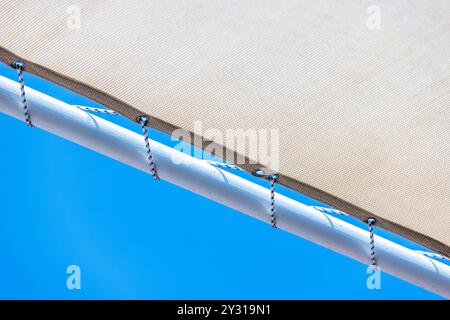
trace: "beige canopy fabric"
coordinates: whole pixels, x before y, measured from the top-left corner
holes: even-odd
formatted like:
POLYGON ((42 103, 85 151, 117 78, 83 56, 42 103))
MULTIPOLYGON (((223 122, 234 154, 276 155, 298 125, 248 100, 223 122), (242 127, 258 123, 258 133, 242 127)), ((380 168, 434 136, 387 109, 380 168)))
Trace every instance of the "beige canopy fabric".
MULTIPOLYGON (((238 153, 261 164, 240 164, 249 171, 263 165, 280 172, 280 183, 364 220, 371 216, 377 217, 379 225, 450 257, 450 0, 353 1, 349 0, 248 0, 230 1, 208 0, 186 1, 146 0, 114 1, 94 0, 24 1, 13 0, 0 2, 0 59, 8 65, 18 58, 26 62, 26 71, 67 87, 121 113, 134 121, 141 114, 151 115, 150 125, 168 133, 179 127, 199 136, 206 136, 205 131, 193 132, 200 121, 204 131, 212 128, 224 134, 227 129, 257 130, 276 129, 279 135, 278 164, 255 158, 253 152, 227 146, 227 154, 238 153)), ((224 145, 223 139, 213 135, 196 145, 224 145)), ((263 149, 267 147, 258 139, 252 147, 263 149)))

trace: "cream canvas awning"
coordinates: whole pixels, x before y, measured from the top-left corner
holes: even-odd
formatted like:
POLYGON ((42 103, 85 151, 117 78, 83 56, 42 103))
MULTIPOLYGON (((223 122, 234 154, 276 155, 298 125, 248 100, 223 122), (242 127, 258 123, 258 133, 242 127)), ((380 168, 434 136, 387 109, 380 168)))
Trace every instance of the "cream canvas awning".
MULTIPOLYGON (((1 1, 0 60, 9 65, 18 58, 26 62, 26 71, 64 86, 119 112, 133 120, 144 113, 151 116, 151 126, 168 133, 179 127, 193 133, 196 121, 201 121, 204 129, 212 128, 225 132, 227 128, 279 130, 279 163, 280 183, 364 220, 369 216, 377 217, 379 225, 450 257, 450 2, 446 0, 388 1, 308 1, 304 0, 178 1, 30 1, 1 1)), ((251 171, 260 164, 243 164, 242 168, 251 171)), ((227 148, 228 154, 241 151, 227 148)), ((251 157, 245 149, 243 156, 251 157)), ((223 144, 212 137, 212 142, 223 144)), ((273 165, 260 161, 263 166, 273 165)))

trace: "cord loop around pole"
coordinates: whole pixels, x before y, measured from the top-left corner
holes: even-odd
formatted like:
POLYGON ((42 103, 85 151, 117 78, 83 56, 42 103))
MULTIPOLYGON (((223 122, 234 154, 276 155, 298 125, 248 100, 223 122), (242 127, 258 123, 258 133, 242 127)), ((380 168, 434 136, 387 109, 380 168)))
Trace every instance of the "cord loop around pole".
POLYGON ((110 109, 99 108, 95 107, 91 107, 78 105, 75 105, 73 106, 81 110, 94 112, 98 113, 115 115, 119 115, 120 114, 115 111, 110 109))
POLYGON ((216 161, 210 160, 204 160, 211 165, 216 167, 220 167, 230 169, 242 171, 243 169, 234 164, 230 164, 216 161))
POLYGON ((25 92, 25 88, 23 76, 23 71, 25 67, 25 64, 21 61, 15 61, 10 65, 17 70, 18 81, 20 85, 21 96, 22 100, 21 101, 25 120, 29 128, 33 127, 33 125, 31 121, 28 109, 26 96, 25 92))
POLYGON ((278 177, 278 175, 277 174, 273 174, 269 176, 270 185, 271 199, 271 206, 270 210, 271 214, 271 224, 273 229, 275 229, 277 228, 277 224, 275 208, 275 182, 277 181, 278 177))
POLYGON ((260 168, 253 171, 252 170, 252 175, 259 177, 264 177, 268 179, 270 183, 270 221, 273 229, 277 229, 276 205, 275 207, 275 184, 279 177, 277 173, 271 170, 267 169, 260 168))
POLYGON ((137 117, 137 121, 140 123, 144 138, 146 150, 147 150, 147 158, 151 173, 155 180, 159 180, 159 176, 158 176, 153 158, 152 152, 150 146, 147 128, 147 124, 149 120, 149 116, 144 115, 137 117))
POLYGON ((376 219, 372 217, 369 217, 367 220, 368 228, 369 228, 370 248, 370 257, 371 265, 375 270, 377 267, 377 263, 375 251, 374 231, 373 225, 374 226, 376 222, 376 219))

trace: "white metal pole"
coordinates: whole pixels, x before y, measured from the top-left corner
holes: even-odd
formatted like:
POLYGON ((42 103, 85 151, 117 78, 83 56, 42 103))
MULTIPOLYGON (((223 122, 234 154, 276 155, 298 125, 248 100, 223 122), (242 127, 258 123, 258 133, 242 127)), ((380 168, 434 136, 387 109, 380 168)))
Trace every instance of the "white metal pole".
MULTIPOLYGON (((142 136, 110 122, 27 87, 26 92, 31 120, 35 126, 124 163, 143 171, 150 172, 146 159, 146 151, 142 136)), ((160 178, 270 224, 269 199, 269 190, 247 180, 154 141, 151 141, 151 148, 160 178)), ((295 201, 280 194, 276 194, 277 226, 282 229, 366 264, 370 264, 369 236, 368 232, 350 224, 295 201)), ((431 259, 381 237, 375 236, 377 263, 383 271, 405 280, 450 299, 450 267, 438 261, 431 259)), ((24 120, 18 83, 0 76, 0 111, 20 120, 24 120)), ((24 126, 24 130, 33 130, 28 128, 24 126)))

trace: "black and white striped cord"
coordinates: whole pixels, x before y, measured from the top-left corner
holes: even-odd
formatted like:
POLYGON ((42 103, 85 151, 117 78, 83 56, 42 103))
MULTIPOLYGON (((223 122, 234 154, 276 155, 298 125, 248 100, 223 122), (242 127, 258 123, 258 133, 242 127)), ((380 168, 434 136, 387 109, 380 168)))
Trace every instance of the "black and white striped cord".
POLYGON ((23 71, 25 67, 25 64, 21 61, 15 61, 10 65, 17 70, 18 81, 20 85, 21 96, 22 100, 21 101, 24 114, 24 117, 28 127, 33 127, 33 125, 31 121, 28 109, 25 91, 25 88, 23 76, 23 71))
POLYGON ((370 242, 370 257, 371 265, 375 270, 377 267, 377 263, 375 251, 374 231, 374 229, 373 227, 376 222, 376 219, 371 217, 370 216, 367 220, 369 232, 370 242))
POLYGON ((145 142, 145 144, 147 152, 147 158, 151 173, 153 176, 155 180, 159 180, 153 158, 152 152, 150 146, 147 128, 146 128, 149 117, 144 115, 137 117, 137 121, 140 123, 142 130, 145 142))
MULTIPOLYGON (((146 125, 149 119, 147 116, 143 115, 137 118, 138 122, 140 123, 144 138, 146 150, 147 150, 147 158, 151 173, 155 180, 159 180, 150 146, 147 128, 146 125)), ((16 61, 11 64, 17 71, 18 78, 20 86, 24 116, 28 127, 33 127, 30 118, 27 105, 23 75, 24 63, 20 61, 16 61)), ((268 176, 270 183, 270 206, 271 224, 273 229, 277 228, 276 222, 275 193, 275 183, 278 178, 278 174, 272 174, 268 176)), ((113 110, 100 108, 75 105, 75 107, 81 110, 107 114, 111 114, 118 115, 118 113, 113 110)), ((242 170, 241 168, 236 165, 207 160, 211 165, 233 169, 242 170)))
POLYGON ((279 177, 277 173, 269 169, 261 168, 253 171, 252 170, 252 175, 256 176, 257 177, 262 177, 268 179, 270 183, 270 222, 272 226, 272 230, 277 228, 276 205, 275 207, 275 184, 279 177))
MULTIPOLYGON (((153 158, 152 152, 150 146, 147 128, 146 127, 149 117, 144 115, 137 117, 137 120, 141 126, 144 138, 147 154, 147 158, 150 169, 152 175, 155 180, 159 180, 159 176, 158 176, 153 158)), ((94 112, 106 114, 118 115, 120 114, 113 110, 100 108, 83 106, 79 105, 75 105, 75 107, 81 110, 94 112)))
POLYGON ((271 224, 273 229, 275 229, 277 228, 277 224, 275 208, 275 183, 278 178, 278 175, 274 174, 273 174, 269 176, 270 185, 271 201, 270 211, 271 217, 271 224))
MULTIPOLYGON (((144 115, 137 117, 137 120, 141 126, 144 138, 147 154, 147 158, 150 169, 152 175, 155 180, 159 180, 159 176, 158 176, 153 158, 152 152, 150 146, 147 128, 147 124, 149 117, 144 115)), ((100 108, 75 105, 75 107, 81 110, 107 114, 120 115, 113 110, 100 108)))

